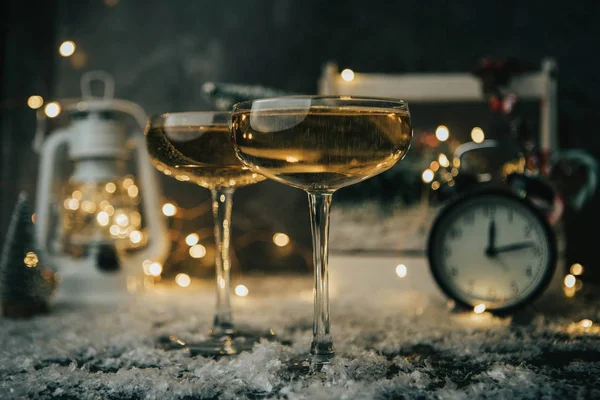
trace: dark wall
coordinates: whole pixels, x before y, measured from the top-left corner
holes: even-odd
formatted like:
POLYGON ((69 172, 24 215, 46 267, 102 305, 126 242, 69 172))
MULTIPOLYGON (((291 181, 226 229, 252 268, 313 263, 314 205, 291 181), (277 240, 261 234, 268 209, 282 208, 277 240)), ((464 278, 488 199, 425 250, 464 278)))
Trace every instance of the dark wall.
MULTIPOLYGON (((563 2, 501 0, 456 2, 407 0, 403 1, 241 0, 204 1, 163 0, 64 0, 55 8, 57 32, 53 44, 45 43, 53 52, 53 64, 32 65, 21 60, 19 54, 7 53, 4 81, 24 81, 26 90, 41 92, 40 82, 33 80, 34 72, 54 70, 52 92, 54 98, 79 96, 80 73, 93 69, 103 69, 113 74, 117 84, 117 96, 138 102, 150 113, 204 109, 211 107, 200 95, 200 85, 209 80, 260 84, 296 92, 314 93, 323 62, 334 59, 341 66, 364 72, 469 72, 479 57, 517 57, 537 69, 543 57, 555 57, 559 66, 561 141, 564 145, 600 149, 595 114, 600 105, 598 65, 599 55, 594 49, 600 33, 598 1, 585 0, 567 4, 563 2), (56 54, 57 45, 65 39, 74 40, 78 46, 75 56, 65 59, 56 54)), ((234 215, 242 228, 289 232, 304 245, 310 246, 305 194, 270 182, 239 190, 234 215)), ((189 206, 208 199, 207 191, 167 179, 163 183, 169 196, 181 204, 189 206)), ((1 164, 16 173, 15 182, 2 182, 2 188, 31 187, 36 159, 29 158, 1 164), (27 174, 17 173, 25 167, 27 174)), ((14 14, 8 41, 19 40, 20 22, 32 17, 27 14, 14 14)), ((21 103, 12 110, 22 123, 30 126, 34 115, 21 103)), ((22 136, 3 148, 3 154, 24 146, 31 136, 22 136)), ((4 201, 0 211, 5 219, 8 203, 4 201)), ((194 230, 194 223, 187 223, 185 230, 194 230)), ((429 124, 424 117, 416 126, 429 124)), ((39 42, 25 43, 39 49, 39 42)), ((208 217, 202 223, 211 223, 208 217)))

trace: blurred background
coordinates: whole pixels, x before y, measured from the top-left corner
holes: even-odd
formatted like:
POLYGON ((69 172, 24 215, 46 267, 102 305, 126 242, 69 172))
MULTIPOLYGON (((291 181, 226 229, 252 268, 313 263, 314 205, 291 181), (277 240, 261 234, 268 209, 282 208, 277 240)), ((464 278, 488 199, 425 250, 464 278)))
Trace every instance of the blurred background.
MULTIPOLYGON (((383 1, 259 0, 255 1, 63 0, 29 1, 5 0, 0 6, 0 194, 0 237, 4 237, 19 190, 35 194, 39 160, 32 147, 36 125, 35 108, 44 105, 28 102, 31 96, 41 96, 44 104, 59 99, 80 97, 81 74, 93 70, 105 70, 114 77, 117 97, 140 104, 148 114, 215 109, 215 104, 201 90, 207 82, 224 82, 263 86, 292 93, 315 94, 326 63, 332 61, 342 69, 366 73, 474 73, 484 59, 515 60, 522 70, 540 71, 543 58, 554 58, 558 67, 558 135, 561 148, 582 148, 597 156, 600 150, 596 113, 600 106, 598 60, 595 43, 600 34, 600 5, 594 0, 581 0, 574 6, 537 1, 524 2, 503 0, 457 2, 383 1)), ((430 179, 421 174, 438 156, 438 147, 449 154, 460 144, 472 140, 472 127, 479 127, 491 139, 501 123, 485 102, 467 104, 410 104, 416 138, 408 157, 390 171, 363 183, 339 191, 333 206, 343 210, 374 203, 383 217, 391 210, 408 210, 437 195, 430 179), (438 144, 434 135, 440 124, 448 128, 450 138, 438 144)), ((234 196, 233 221, 234 273, 310 273, 310 234, 305 193, 270 181, 239 189, 234 196)), ((168 218, 173 252, 161 271, 166 280, 181 272, 194 276, 213 275, 213 245, 209 190, 161 176, 162 204, 171 203, 177 212, 168 218), (199 237, 186 240, 194 232, 199 237)), ((594 265, 595 236, 589 233, 600 220, 596 196, 564 224, 571 243, 572 262, 594 265)), ((525 130, 539 131, 539 103, 523 102, 518 110, 525 130)), ((399 238, 404 227, 397 226, 399 238)))

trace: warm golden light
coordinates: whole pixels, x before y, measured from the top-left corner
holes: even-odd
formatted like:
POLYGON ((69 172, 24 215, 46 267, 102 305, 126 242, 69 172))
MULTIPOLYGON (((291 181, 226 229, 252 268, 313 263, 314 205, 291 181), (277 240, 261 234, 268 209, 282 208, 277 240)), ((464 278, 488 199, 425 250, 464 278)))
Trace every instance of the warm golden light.
POLYGON ((427 169, 423 171, 422 176, 422 180, 426 183, 430 183, 434 178, 434 173, 432 170, 428 169, 427 169))
POLYGON ((150 271, 149 268, 152 263, 152 261, 147 259, 142 262, 142 266, 144 274, 149 275, 150 275, 150 271))
POLYGON ((434 172, 436 172, 440 167, 440 163, 439 165, 438 161, 435 160, 431 162, 429 168, 430 169, 434 172))
POLYGON ((75 43, 73 41, 67 40, 69 41, 65 41, 60 45, 59 50, 59 54, 64 57, 68 57, 74 54, 76 47, 75 43))
POLYGON ((161 264, 157 262, 154 262, 150 264, 148 268, 149 274, 156 277, 161 275, 163 269, 161 264))
POLYGON ((31 217, 31 220, 34 225, 36 222, 36 213, 33 213, 31 217))
POLYGON ((191 283, 191 279, 190 276, 184 273, 180 273, 176 275, 175 280, 176 284, 184 288, 189 287, 191 283))
POLYGON ((68 200, 68 206, 67 208, 74 211, 79 209, 79 205, 80 205, 78 200, 74 198, 68 200))
POLYGON ((342 79, 348 82, 352 81, 353 80, 355 75, 353 71, 350 69, 344 69, 341 73, 341 75, 342 79))
POLYGON ((438 161, 441 166, 446 168, 447 167, 450 165, 449 161, 446 155, 442 153, 440 153, 438 159, 438 161))
POLYGON ((587 328, 588 328, 592 327, 593 323, 590 319, 584 319, 579 322, 579 323, 582 327, 587 328))
POLYGON ((81 204, 81 207, 84 212, 91 214, 95 212, 96 210, 96 204, 92 201, 88 200, 84 200, 81 204))
POLYGON ((479 127, 474 127, 471 132, 471 138, 473 142, 477 143, 481 143, 483 142, 485 138, 484 131, 479 127))
POLYGON ((395 271, 398 277, 402 278, 406 276, 407 274, 407 267, 403 264, 399 264, 398 266, 397 264, 395 271))
POLYGON ((114 236, 115 236, 119 235, 120 231, 120 228, 116 225, 111 225, 109 229, 110 234, 114 236))
POLYGON ((455 168, 459 168, 461 163, 460 159, 457 157, 456 156, 453 160, 453 165, 455 168))
POLYGON ((449 130, 446 126, 442 125, 441 125, 437 127, 435 132, 436 138, 440 141, 446 141, 449 137, 449 130))
POLYGON ((433 181, 431 185, 431 188, 434 190, 438 190, 440 187, 440 183, 437 181, 433 181))
POLYGON ((142 233, 139 231, 135 230, 131 232, 129 236, 130 240, 133 244, 137 244, 141 242, 142 240, 142 233))
POLYGON ((109 216, 107 212, 103 211, 102 211, 98 213, 96 217, 98 223, 102 226, 107 226, 109 222, 109 216))
POLYGON ((165 216, 174 216, 176 213, 176 207, 171 203, 165 203, 162 208, 162 211, 165 216))
POLYGON ((46 105, 44 109, 44 113, 50 118, 54 118, 58 116, 59 115, 61 111, 61 107, 59 103, 55 102, 51 102, 46 105))
POLYGON ((248 288, 244 285, 240 284, 241 285, 237 285, 235 289, 235 292, 237 296, 244 297, 248 295, 249 293, 249 292, 248 288))
POLYGON ((128 188, 134 184, 134 181, 130 178, 125 178, 122 183, 123 187, 127 189, 128 188))
POLYGON ((297 157, 289 156, 287 157, 286 158, 286 162, 292 163, 296 163, 300 161, 299 160, 297 157))
POLYGON ((27 105, 32 109, 39 109, 43 104, 43 99, 41 96, 37 95, 33 95, 29 97, 27 101, 27 105))
POLYGON ((105 185, 105 190, 109 193, 114 193, 116 190, 116 185, 112 182, 110 182, 105 185))
POLYGON ((569 274, 565 276, 564 280, 564 284, 567 288, 571 288, 575 286, 576 282, 576 280, 575 276, 569 274))
POLYGON ((274 244, 280 247, 283 247, 289 244, 290 240, 289 236, 287 234, 283 233, 277 233, 273 235, 273 240, 274 244))
POLYGON ((119 225, 123 227, 126 227, 129 223, 129 219, 127 215, 125 214, 118 214, 115 219, 115 222, 119 225))
POLYGON ((574 263, 570 268, 570 270, 571 274, 576 276, 584 274, 583 273, 584 269, 582 265, 578 263, 574 263))
POLYGON ((31 268, 36 267, 39 261, 38 257, 35 252, 27 252, 25 257, 24 260, 25 265, 29 268, 31 268))
POLYGON ((139 190, 137 186, 135 185, 133 185, 129 187, 128 186, 127 191, 129 196, 133 198, 138 196, 139 192, 139 190))
POLYGON ((203 245, 199 244, 197 244, 190 247, 189 252, 190 256, 197 259, 202 258, 206 255, 206 249, 203 245))
POLYGON ((193 246, 199 243, 199 238, 198 234, 194 233, 192 233, 188 235, 187 236, 185 240, 187 245, 189 246, 193 246))
POLYGON ((475 306, 473 310, 475 312, 473 313, 479 314, 483 313, 485 310, 486 309, 485 304, 479 304, 475 306))

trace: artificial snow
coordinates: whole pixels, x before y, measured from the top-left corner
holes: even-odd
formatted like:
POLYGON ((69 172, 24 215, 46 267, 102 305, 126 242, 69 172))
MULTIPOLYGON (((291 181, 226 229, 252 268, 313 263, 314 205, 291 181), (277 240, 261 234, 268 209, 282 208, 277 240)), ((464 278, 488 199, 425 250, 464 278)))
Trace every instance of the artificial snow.
MULTIPOLYGON (((429 275, 424 258, 410 258, 331 255, 331 310, 332 332, 337 353, 331 364, 308 375, 295 375, 287 366, 304 356, 310 345, 312 325, 312 278, 308 276, 250 277, 237 275, 235 284, 243 282, 250 289, 247 297, 233 297, 234 316, 238 324, 274 330, 280 337, 291 341, 291 345, 265 341, 255 346, 252 352, 219 359, 192 357, 187 350, 165 351, 155 344, 160 336, 175 335, 185 342, 205 338, 210 327, 214 305, 214 283, 194 280, 188 289, 166 284, 126 299, 108 294, 103 302, 84 302, 64 295, 54 306, 50 314, 27 320, 0 319, 0 399, 278 399, 509 399, 600 398, 600 318, 598 304, 578 298, 567 299, 559 293, 510 318, 450 309, 429 275), (408 273, 403 279, 394 274, 397 262, 406 263, 408 273), (587 318, 595 323, 589 328, 578 322, 587 318)), ((415 235, 411 242, 396 243, 392 224, 379 219, 380 223, 369 224, 370 231, 360 231, 363 240, 351 240, 352 232, 347 232, 356 221, 345 224, 333 216, 332 248, 415 248, 423 245, 423 235, 415 235)), ((418 233, 427 214, 416 212, 411 229, 418 233)), ((375 220, 367 211, 355 218, 375 220)))
POLYGON ((514 324, 510 319, 449 310, 443 301, 430 301, 419 316, 415 311, 414 293, 374 293, 370 298, 345 292, 332 298, 332 330, 338 355, 331 364, 307 376, 296 376, 288 370, 289 362, 302 356, 310 345, 312 308, 309 277, 274 277, 265 279, 247 278, 245 282, 252 292, 247 298, 235 298, 234 305, 238 322, 256 327, 273 328, 281 337, 292 340, 292 346, 269 341, 257 344, 252 352, 217 360, 192 356, 185 350, 164 351, 156 346, 156 337, 173 333, 184 340, 204 337, 210 326, 213 303, 211 285, 196 282, 187 289, 166 286, 138 296, 123 304, 104 305, 60 303, 56 305, 51 314, 24 321, 2 319, 0 331, 0 398, 121 399, 245 399, 274 398, 300 399, 427 398, 452 399, 495 398, 591 398, 600 396, 600 334, 593 328, 572 329, 572 325, 584 317, 598 319, 595 307, 573 307, 559 316, 536 315, 531 323, 523 326, 514 324))

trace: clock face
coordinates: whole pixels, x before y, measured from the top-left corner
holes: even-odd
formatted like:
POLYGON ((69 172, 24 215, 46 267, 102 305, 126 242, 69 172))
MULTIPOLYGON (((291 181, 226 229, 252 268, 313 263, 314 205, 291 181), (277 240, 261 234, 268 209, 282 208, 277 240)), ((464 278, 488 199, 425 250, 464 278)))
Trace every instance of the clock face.
POLYGON ((436 280, 445 293, 462 305, 472 306, 483 303, 490 310, 505 310, 523 305, 542 292, 550 281, 555 270, 556 256, 556 247, 553 233, 541 213, 528 203, 509 193, 497 191, 474 194, 453 203, 442 212, 433 226, 429 240, 428 252, 431 269, 436 280))

